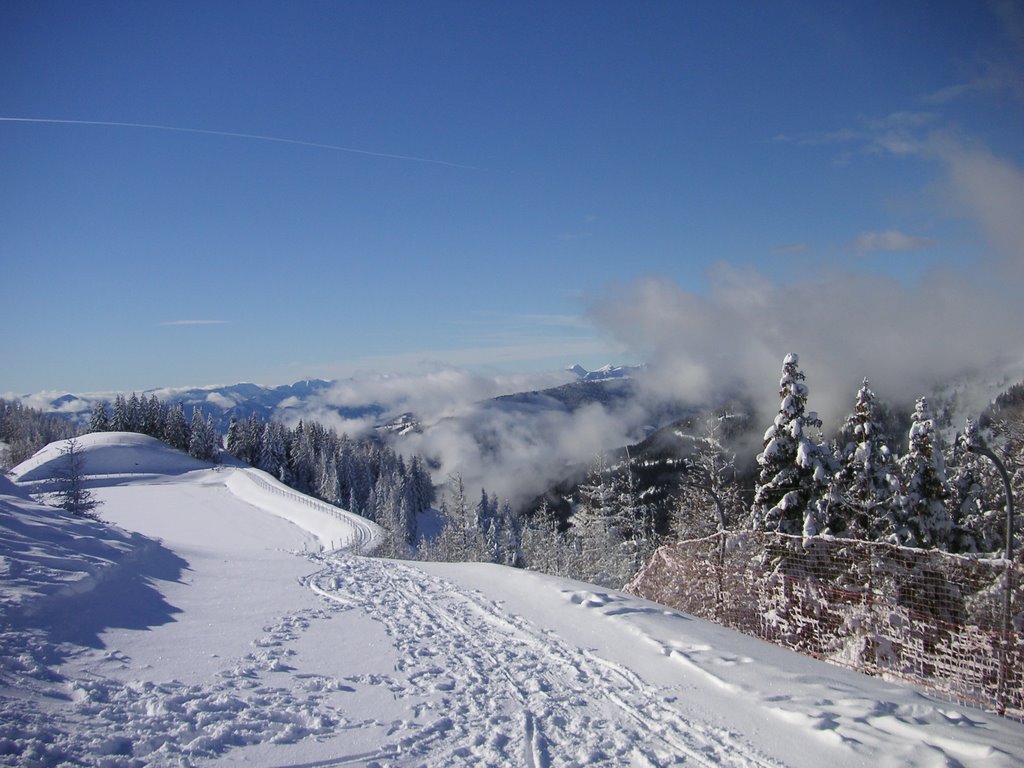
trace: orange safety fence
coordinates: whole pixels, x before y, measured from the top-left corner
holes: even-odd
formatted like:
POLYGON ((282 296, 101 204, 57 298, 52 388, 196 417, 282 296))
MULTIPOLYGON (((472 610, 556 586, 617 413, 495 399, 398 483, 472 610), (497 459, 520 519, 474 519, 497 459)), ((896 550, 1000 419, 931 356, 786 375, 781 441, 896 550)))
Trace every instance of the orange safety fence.
POLYGON ((872 674, 914 682, 954 700, 981 706, 1024 722, 1024 566, 1001 559, 962 556, 872 542, 745 531, 723 533, 661 547, 626 588, 633 594, 830 662, 872 674))

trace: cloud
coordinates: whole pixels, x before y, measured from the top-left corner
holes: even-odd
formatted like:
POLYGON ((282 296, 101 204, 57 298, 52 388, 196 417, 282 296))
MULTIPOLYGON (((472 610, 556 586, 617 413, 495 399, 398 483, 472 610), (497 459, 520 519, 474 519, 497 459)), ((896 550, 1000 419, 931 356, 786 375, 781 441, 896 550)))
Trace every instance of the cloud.
POLYGON ((935 134, 929 138, 928 149, 945 167, 944 190, 950 205, 962 216, 974 222, 992 249, 1002 257, 1003 263, 1021 269, 1024 264, 1024 171, 1012 161, 998 156, 987 148, 948 134, 935 134))
POLYGON ((218 325, 227 324, 228 321, 224 320, 204 319, 184 319, 180 320, 165 321, 160 323, 161 326, 191 326, 218 325))
POLYGON ((952 84, 921 97, 922 104, 945 105, 973 95, 1006 95, 1019 100, 1024 98, 1024 6, 1014 0, 999 0, 989 4, 1001 29, 1003 39, 993 41, 986 50, 980 53, 971 68, 970 76, 962 82, 952 84))
POLYGON ((642 436, 636 427, 644 423, 644 410, 639 402, 632 401, 613 408, 594 402, 570 412, 562 409, 534 407, 512 408, 489 403, 478 404, 458 417, 442 420, 423 433, 411 435, 401 444, 404 448, 427 457, 440 465, 434 480, 442 480, 450 473, 459 473, 472 493, 482 488, 514 503, 526 502, 566 476, 573 469, 590 465, 602 451, 635 442, 642 436))
POLYGON ((923 111, 897 111, 881 117, 865 117, 860 119, 857 127, 826 131, 819 131, 800 134, 779 134, 773 140, 805 146, 857 146, 865 154, 876 154, 881 152, 898 155, 912 155, 922 150, 920 131, 927 126, 934 124, 939 117, 934 113, 923 111))
POLYGON ((935 245, 935 240, 927 238, 913 236, 893 230, 878 232, 863 232, 849 245, 852 249, 861 253, 888 252, 906 252, 926 249, 935 245))
POLYGON ((858 383, 867 375, 880 395, 901 404, 911 404, 916 397, 929 393, 935 384, 970 375, 992 374, 1024 359, 1024 348, 1018 332, 1022 313, 1014 297, 994 294, 985 283, 951 271, 935 271, 910 290, 895 280, 873 275, 834 273, 823 277, 797 276, 779 279, 722 264, 712 273, 710 294, 699 295, 663 281, 642 280, 606 297, 592 308, 596 322, 651 364, 649 376, 641 380, 650 398, 676 398, 700 405, 732 393, 748 396, 758 407, 762 420, 779 406, 776 384, 784 355, 798 351, 811 388, 811 404, 834 428, 850 409, 858 383))
MULTIPOLYGON (((904 405, 938 385, 960 377, 981 377, 996 385, 1024 375, 1024 342, 1019 333, 1024 313, 1019 297, 1024 288, 1024 168, 955 132, 936 130, 927 114, 902 112, 874 122, 861 140, 867 146, 903 156, 911 145, 916 159, 938 168, 945 212, 971 223, 984 240, 969 252, 966 268, 934 267, 911 286, 889 278, 846 271, 773 276, 720 264, 711 274, 711 291, 699 295, 659 281, 639 281, 600 300, 591 308, 595 323, 637 357, 651 363, 652 374, 647 384, 653 396, 683 395, 700 403, 720 391, 735 389, 752 397, 767 414, 777 407, 774 381, 786 352, 799 352, 811 386, 813 406, 834 424, 848 412, 856 386, 864 375, 870 377, 877 393, 904 405)), ((903 252, 929 247, 933 240, 893 230, 864 232, 849 245, 861 252, 903 252)), ((986 405, 982 401, 961 403, 969 414, 986 405)))
MULTIPOLYGON (((479 373, 452 366, 437 364, 404 373, 389 374, 365 372, 333 383, 332 387, 304 402, 301 417, 317 415, 322 422, 341 429, 342 423, 337 414, 338 408, 353 409, 374 404, 385 419, 397 417, 407 412, 414 412, 422 422, 429 424, 470 413, 482 401, 507 394, 548 388, 566 383, 575 377, 565 370, 521 374, 479 373)), ((354 426, 355 422, 348 422, 348 428, 354 426)), ((367 425, 378 419, 366 420, 367 425)), ((296 411, 292 420, 299 418, 296 411)))
POLYGON ((289 422, 310 418, 353 435, 369 429, 383 417, 379 411, 362 418, 344 418, 337 410, 377 403, 387 419, 412 411, 425 429, 396 439, 396 447, 401 453, 425 455, 435 466, 434 481, 442 484, 450 473, 460 473, 467 487, 475 494, 480 488, 516 503, 525 502, 564 476, 568 466, 593 462, 600 451, 623 445, 641 438, 636 426, 645 424, 643 406, 634 402, 624 402, 615 407, 591 404, 570 412, 552 399, 536 404, 496 403, 493 398, 514 393, 537 392, 576 380, 574 375, 564 370, 530 374, 483 374, 446 365, 403 374, 363 374, 339 382, 316 397, 280 411, 275 416, 289 422))

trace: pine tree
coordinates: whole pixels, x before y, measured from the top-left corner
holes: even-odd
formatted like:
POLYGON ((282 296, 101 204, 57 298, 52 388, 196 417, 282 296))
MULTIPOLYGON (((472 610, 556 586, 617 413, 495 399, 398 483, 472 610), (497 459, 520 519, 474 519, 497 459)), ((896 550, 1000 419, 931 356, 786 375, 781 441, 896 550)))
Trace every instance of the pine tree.
POLYGON ((300 420, 292 434, 288 447, 288 474, 290 478, 289 484, 296 489, 304 493, 312 490, 314 480, 315 462, 314 438, 311 430, 300 420))
POLYGON ((213 430, 212 419, 204 418, 201 410, 197 406, 193 411, 189 434, 188 452, 192 457, 203 460, 211 460, 214 455, 214 447, 215 435, 213 430))
POLYGON ((964 433, 954 440, 946 457, 947 483, 950 495, 948 506, 954 525, 949 550, 958 553, 992 553, 1002 549, 1005 541, 1005 489, 991 460, 967 449, 967 445, 991 442, 982 436, 982 430, 975 421, 968 420, 964 433))
POLYGON ((752 521, 755 528, 790 534, 814 535, 820 531, 824 489, 828 480, 828 461, 821 447, 812 437, 812 431, 822 428, 816 413, 807 411, 808 387, 804 384, 805 376, 798 368, 798 356, 791 352, 784 360, 779 394, 782 400, 778 414, 764 436, 763 450, 757 458, 760 469, 752 510, 752 521))
POLYGON ((262 439, 264 432, 264 426, 257 415, 253 412, 247 420, 243 431, 240 449, 242 453, 241 459, 252 466, 257 466, 261 455, 262 439))
POLYGON ((953 532, 953 521, 946 504, 949 494, 946 484, 943 457, 938 445, 934 425, 926 398, 917 400, 910 430, 908 451, 899 464, 903 485, 903 492, 898 510, 894 535, 897 542, 910 547, 947 549, 953 532))
POLYGON ((241 428, 236 415, 231 415, 226 437, 226 443, 225 448, 228 453, 238 458, 243 458, 240 456, 241 450, 241 428))
POLYGON ((77 439, 70 437, 60 449, 60 453, 64 460, 57 475, 58 487, 56 494, 56 505, 74 515, 84 517, 94 517, 93 511, 100 503, 85 486, 85 459, 80 445, 77 439))
POLYGON ((119 432, 124 431, 130 431, 127 403, 123 395, 119 394, 115 396, 112 411, 112 415, 110 423, 110 430, 119 432))
POLYGON ((683 459, 681 480, 672 521, 672 532, 679 539, 697 538, 709 535, 717 531, 728 530, 737 520, 743 505, 736 479, 735 455, 724 447, 721 436, 722 421, 720 417, 712 416, 705 420, 702 434, 698 437, 677 432, 679 437, 692 440, 692 447, 683 459))
POLYGON ((151 395, 148 399, 143 397, 140 402, 140 409, 142 417, 141 431, 145 434, 159 439, 162 438, 166 421, 166 408, 155 395, 151 395))
POLYGON ((105 400, 98 400, 94 405, 91 413, 89 427, 89 432, 107 432, 110 428, 110 418, 108 414, 109 403, 105 400))
POLYGON ((469 562, 485 560, 483 538, 475 523, 475 512, 470 506, 466 496, 464 483, 461 474, 456 473, 449 476, 446 493, 441 505, 443 526, 439 535, 428 552, 439 560, 447 562, 469 562))
POLYGON ((847 418, 837 441, 836 459, 840 468, 833 475, 829 486, 827 524, 826 533, 841 537, 871 540, 887 539, 894 531, 899 484, 898 471, 879 417, 877 399, 866 378, 857 394, 854 412, 847 418))
POLYGON ((126 422, 125 431, 140 433, 142 432, 143 419, 141 405, 138 395, 133 391, 127 402, 126 411, 126 422))
POLYGON ((522 537, 522 554, 527 568, 549 574, 564 577, 570 576, 570 551, 564 535, 559 529, 559 519, 545 499, 524 526, 522 537))
POLYGON ((185 416, 183 403, 179 402, 169 410, 165 422, 163 439, 171 446, 182 451, 188 451, 190 442, 189 424, 185 416))
POLYGON ((265 424, 262 439, 262 446, 258 462, 258 467, 284 482, 287 478, 287 445, 284 427, 280 423, 271 421, 265 424))
POLYGON ((570 533, 573 540, 574 557, 572 564, 572 577, 606 586, 621 587, 629 579, 632 561, 624 544, 616 485, 602 457, 595 464, 586 482, 578 486, 579 498, 572 515, 570 533))

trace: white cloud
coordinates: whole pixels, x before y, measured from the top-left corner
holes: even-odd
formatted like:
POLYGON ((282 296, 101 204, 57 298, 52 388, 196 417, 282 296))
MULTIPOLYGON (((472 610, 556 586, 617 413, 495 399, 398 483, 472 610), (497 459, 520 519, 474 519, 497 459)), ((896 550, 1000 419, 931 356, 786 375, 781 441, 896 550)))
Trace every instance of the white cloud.
POLYGON ((1010 160, 1000 157, 985 147, 945 134, 936 134, 929 138, 928 149, 944 166, 946 174, 945 187, 949 201, 961 215, 973 221, 994 251, 998 253, 1006 263, 1020 269, 1024 260, 1024 170, 1010 160))
POLYGON ((722 265, 711 274, 712 288, 708 295, 698 295, 662 281, 640 280, 594 306, 594 319, 652 365, 644 383, 652 398, 680 397, 698 404, 730 391, 749 395, 759 406, 762 418, 778 407, 776 384, 784 355, 798 351, 811 389, 811 406, 835 425, 851 409, 854 392, 864 375, 870 377, 877 393, 904 405, 929 392, 935 384, 968 374, 993 371, 1007 362, 1019 363, 1024 356, 1024 345, 1018 332, 1022 312, 1014 296, 994 293, 984 281, 950 271, 934 271, 912 289, 888 278, 839 272, 815 278, 796 275, 778 279, 722 265))
POLYGON ((861 233, 850 245, 852 249, 862 253, 885 252, 906 252, 926 249, 936 244, 934 239, 913 236, 894 230, 887 231, 875 232, 869 231, 861 233))

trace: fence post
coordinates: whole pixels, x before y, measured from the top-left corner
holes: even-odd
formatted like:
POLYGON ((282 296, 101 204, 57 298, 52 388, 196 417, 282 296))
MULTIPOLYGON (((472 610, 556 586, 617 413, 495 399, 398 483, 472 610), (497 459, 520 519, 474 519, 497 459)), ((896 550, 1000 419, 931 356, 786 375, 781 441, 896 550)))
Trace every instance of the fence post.
POLYGON ((716 583, 716 598, 715 619, 717 623, 722 621, 721 615, 722 611, 724 584, 723 586, 726 543, 727 532, 723 529, 718 532, 719 539, 717 572, 716 583))
POLYGON ((1003 638, 997 687, 997 710, 1000 715, 1004 715, 1006 706, 1006 684, 1009 647, 1011 640, 1012 616, 1013 558, 1014 510, 1013 497, 1010 477, 1003 463, 993 451, 981 442, 981 438, 975 434, 974 439, 963 440, 967 450, 986 457, 994 463, 1003 481, 1006 500, 1006 513, 1005 548, 1006 568, 1003 625, 1003 638))

